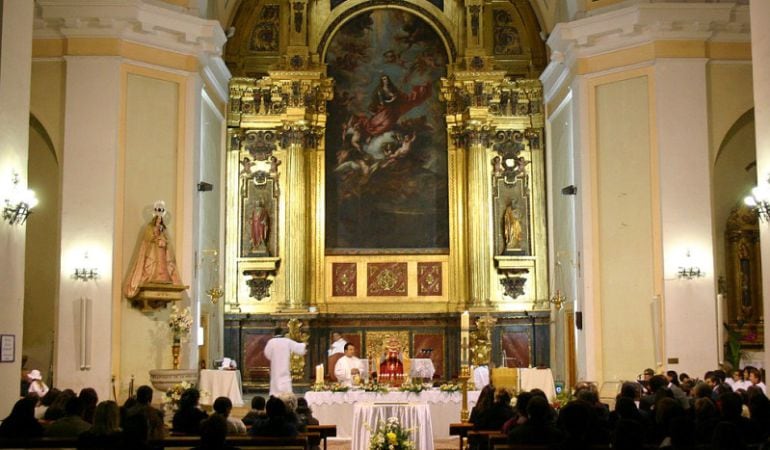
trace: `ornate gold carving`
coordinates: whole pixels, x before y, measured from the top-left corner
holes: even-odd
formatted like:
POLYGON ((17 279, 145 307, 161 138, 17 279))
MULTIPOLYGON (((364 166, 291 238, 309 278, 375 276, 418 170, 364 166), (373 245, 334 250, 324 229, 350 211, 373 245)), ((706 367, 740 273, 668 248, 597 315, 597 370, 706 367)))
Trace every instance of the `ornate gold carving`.
POLYGON ((371 263, 367 264, 367 295, 372 296, 403 296, 407 295, 407 263, 371 263))
POLYGON ((356 296, 357 291, 356 286, 357 278, 356 267, 356 263, 332 263, 332 296, 356 296))
POLYGON ((418 296, 425 296, 442 295, 442 266, 440 262, 417 262, 418 274, 418 296))
POLYGON ((409 357, 409 331, 373 331, 371 332, 366 332, 366 355, 367 359, 374 360, 379 363, 380 359, 389 352, 392 351, 399 353, 405 358, 409 357))
POLYGON ((476 329, 470 333, 472 361, 473 365, 484 365, 489 364, 492 350, 492 337, 491 332, 497 319, 487 316, 476 319, 476 329))
MULTIPOLYGON (((304 332, 301 328, 303 324, 299 319, 290 319, 287 324, 289 338, 295 341, 307 344, 309 339, 309 334, 304 332)), ((291 367, 292 380, 297 381, 304 379, 305 365, 305 355, 291 354, 290 369, 291 367)))

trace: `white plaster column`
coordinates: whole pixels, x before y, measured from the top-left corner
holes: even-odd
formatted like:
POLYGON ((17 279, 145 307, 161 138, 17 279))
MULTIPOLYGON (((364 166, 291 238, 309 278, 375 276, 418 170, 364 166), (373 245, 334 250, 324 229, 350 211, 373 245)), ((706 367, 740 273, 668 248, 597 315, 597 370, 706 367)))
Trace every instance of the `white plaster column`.
MULTIPOLYGON (((19 173, 20 181, 19 188, 27 188, 27 168, 32 42, 33 2, 19 1, 4 1, 2 15, 2 48, 0 54, 0 198, 10 186, 13 172, 19 173)), ((0 334, 13 336, 15 343, 12 362, 0 362, 0 417, 6 417, 19 397, 22 341, 25 251, 25 225, 10 225, 4 221, 0 221, 0 305, 0 334)), ((1 197, 0 205, 5 205, 1 197)))
POLYGON ((711 194, 706 66, 707 59, 690 58, 686 59, 658 59, 655 63, 655 115, 657 128, 660 180, 661 227, 663 248, 665 332, 663 346, 666 358, 679 363, 662 362, 669 369, 699 374, 718 366, 718 354, 716 304, 716 278, 713 257, 711 194), (679 267, 698 267, 705 272, 704 278, 678 279, 677 274, 679 267), (682 326, 685 319, 694 326, 682 326))
MULTIPOLYGON (((770 119, 770 2, 763 0, 751 0, 750 7, 751 32, 755 118, 755 124, 767 124, 770 119)), ((760 223, 760 232, 763 287, 765 348, 764 357, 764 369, 770 369, 770 353, 767 348, 770 337, 770 284, 770 230, 767 223, 760 223)), ((761 125, 756 127, 757 184, 768 183, 767 178, 770 173, 770 128, 761 125)))
POLYGON ((123 236, 116 228, 116 171, 119 148, 118 143, 120 116, 120 57, 66 57, 65 120, 62 172, 61 266, 56 341, 55 377, 56 385, 77 390, 84 387, 94 387, 101 399, 111 398, 110 380, 112 373, 112 342, 120 336, 113 332, 113 299, 115 290, 120 290, 121 274, 112 274, 116 247, 123 245, 115 240, 123 236), (99 271, 98 280, 85 282, 72 279, 72 273, 81 260, 83 252, 88 252, 90 260, 99 271), (81 297, 91 298, 89 328, 80 323, 79 302, 81 297), (85 333, 91 350, 85 362, 81 360, 81 333, 85 333))

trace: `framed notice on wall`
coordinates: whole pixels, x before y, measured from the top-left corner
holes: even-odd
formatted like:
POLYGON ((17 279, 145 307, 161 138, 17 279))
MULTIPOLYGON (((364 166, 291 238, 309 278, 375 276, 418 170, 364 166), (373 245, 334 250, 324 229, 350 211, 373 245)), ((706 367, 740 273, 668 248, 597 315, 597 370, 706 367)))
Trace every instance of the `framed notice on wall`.
POLYGON ((11 362, 15 362, 15 335, 0 335, 0 362, 4 363, 11 362))

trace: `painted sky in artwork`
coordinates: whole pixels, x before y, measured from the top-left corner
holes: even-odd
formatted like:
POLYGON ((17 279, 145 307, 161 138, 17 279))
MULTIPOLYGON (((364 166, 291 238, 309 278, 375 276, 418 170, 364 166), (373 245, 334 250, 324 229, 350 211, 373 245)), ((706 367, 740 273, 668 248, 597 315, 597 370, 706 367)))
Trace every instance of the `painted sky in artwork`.
POLYGON ((331 40, 326 56, 329 76, 335 79, 335 94, 329 109, 326 138, 326 253, 392 253, 418 251, 438 253, 447 251, 449 244, 445 109, 438 97, 440 78, 445 75, 447 60, 445 47, 435 31, 419 18, 405 11, 394 9, 379 9, 359 14, 344 24, 331 40))

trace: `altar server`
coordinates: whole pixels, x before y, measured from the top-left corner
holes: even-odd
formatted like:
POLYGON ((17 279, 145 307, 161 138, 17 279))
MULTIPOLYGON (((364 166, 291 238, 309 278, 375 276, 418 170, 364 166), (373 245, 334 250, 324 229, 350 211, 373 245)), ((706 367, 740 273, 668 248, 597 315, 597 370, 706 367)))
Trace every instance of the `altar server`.
POLYGON ((265 347, 264 354, 267 359, 270 360, 270 386, 269 395, 276 395, 281 392, 292 392, 291 374, 290 367, 291 354, 304 355, 306 352, 306 344, 297 342, 289 338, 283 336, 283 330, 279 327, 275 329, 274 337, 269 340, 265 347))
POLYGON ((354 356, 355 350, 355 346, 350 343, 346 343, 344 349, 344 356, 338 360, 335 366, 335 376, 339 382, 350 387, 354 384, 354 378, 358 376, 360 382, 360 378, 364 372, 361 360, 358 357, 354 356))
POLYGON ((335 331, 336 332, 332 332, 332 342, 330 347, 328 350, 328 357, 338 353, 344 353, 344 349, 347 342, 341 335, 340 333, 335 331))

